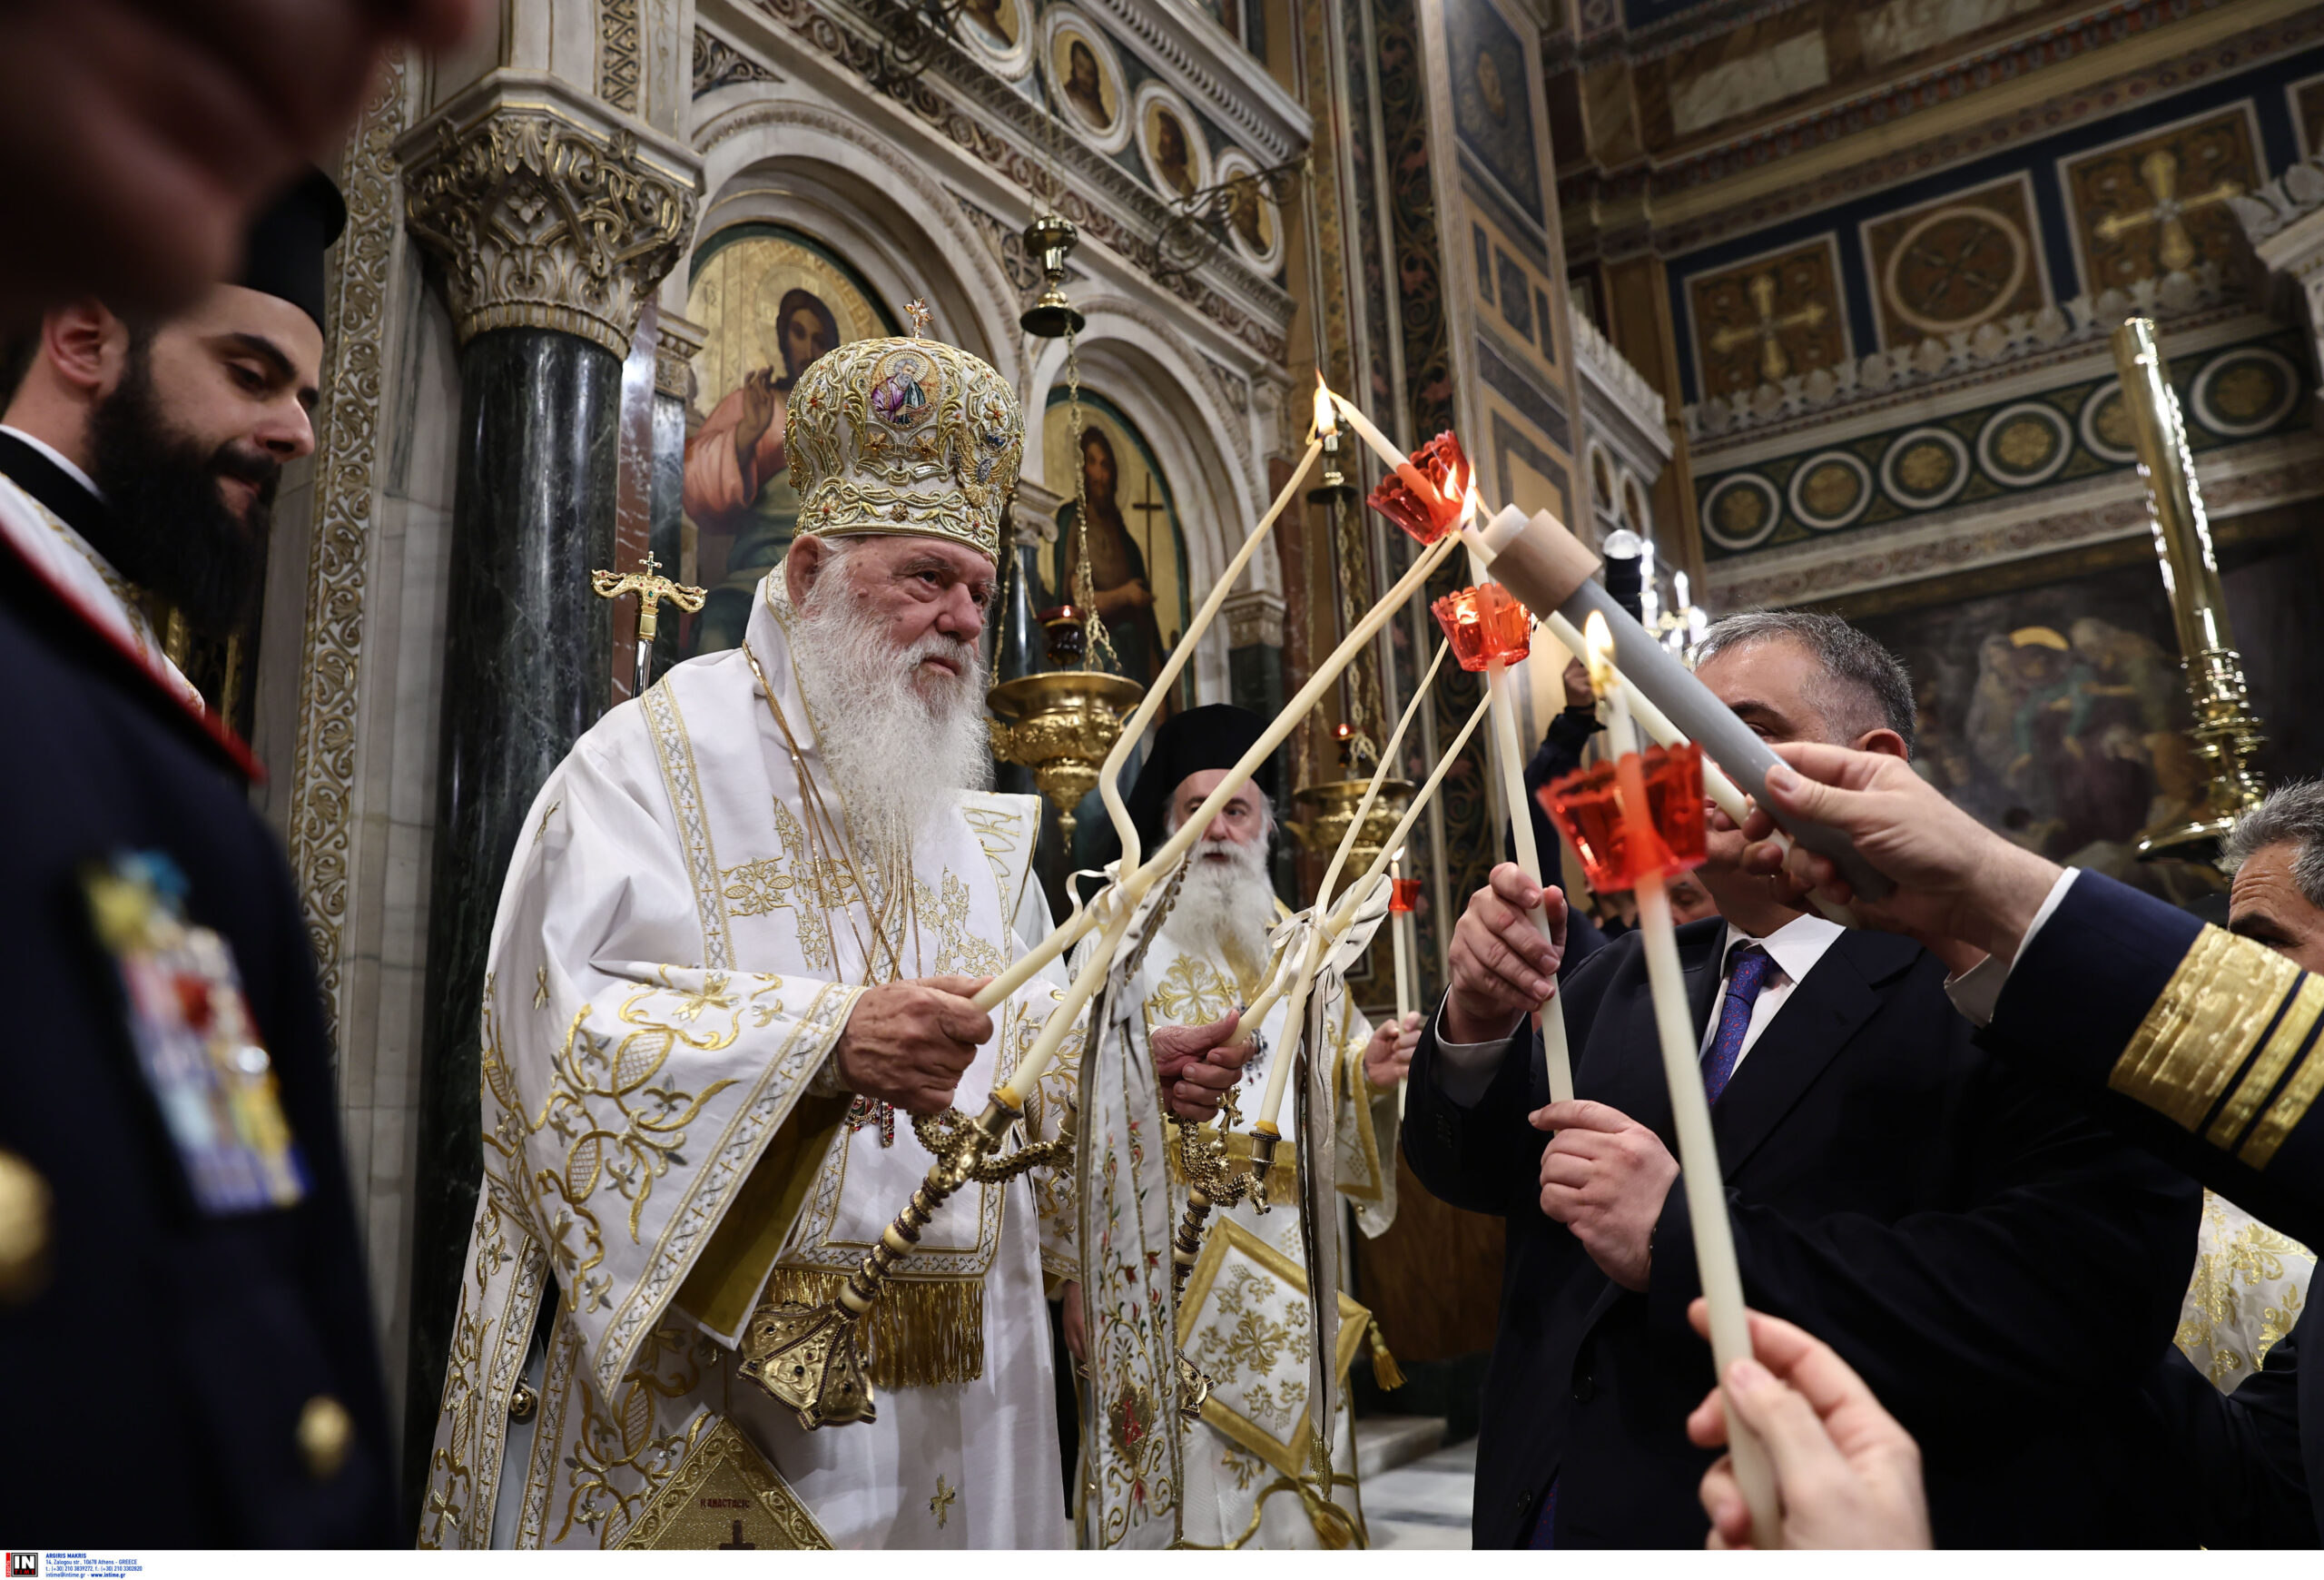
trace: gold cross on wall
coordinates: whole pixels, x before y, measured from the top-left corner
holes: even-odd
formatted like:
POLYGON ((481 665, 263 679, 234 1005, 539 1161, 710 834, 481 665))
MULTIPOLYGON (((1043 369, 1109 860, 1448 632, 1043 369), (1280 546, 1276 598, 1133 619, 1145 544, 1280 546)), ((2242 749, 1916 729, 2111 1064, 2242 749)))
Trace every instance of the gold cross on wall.
POLYGON ((1787 330, 1817 328, 1829 313, 1823 302, 1812 302, 1787 314, 1778 316, 1775 311, 1777 281, 1773 272, 1764 272, 1751 277, 1745 286, 1759 319, 1754 326, 1732 326, 1713 331, 1709 341, 1715 351, 1723 354, 1757 339, 1760 346, 1760 374, 1765 382, 1778 382, 1790 371, 1791 363, 1779 337, 1787 330))
POLYGON ((935 1495, 929 1502, 930 1510, 936 1515, 938 1526, 941 1528, 947 1524, 950 1507, 957 1496, 957 1489, 949 1487, 944 1477, 940 1476, 935 1495))
POLYGON ((2181 199, 2176 194, 2181 166, 2177 155, 2168 149, 2157 149, 2145 155, 2140 163, 2140 179, 2155 201, 2151 207, 2135 212, 2105 215, 2093 227, 2099 237, 2109 242, 2119 240, 2127 231, 2153 222, 2159 227, 2158 258, 2166 272, 2183 272, 2195 262, 2199 254, 2184 221, 2185 214, 2222 202, 2243 193, 2243 184, 2231 179, 2222 180, 2209 192, 2181 199))

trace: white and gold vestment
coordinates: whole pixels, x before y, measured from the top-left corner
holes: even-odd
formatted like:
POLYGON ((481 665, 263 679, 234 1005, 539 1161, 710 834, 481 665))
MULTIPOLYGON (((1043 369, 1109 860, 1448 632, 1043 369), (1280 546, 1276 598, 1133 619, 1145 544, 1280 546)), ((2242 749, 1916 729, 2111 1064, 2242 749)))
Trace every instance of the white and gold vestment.
MULTIPOLYGON (((1278 1148, 1271 1182, 1272 1209, 1262 1215, 1249 1198, 1212 1213, 1200 1257, 1178 1309, 1183 1351, 1213 1383, 1200 1422, 1189 1427, 1184 1452, 1181 1533, 1188 1546, 1287 1548, 1345 1545, 1349 1533, 1362 1533, 1350 1412, 1342 1404, 1332 1434, 1333 1488, 1324 1490, 1308 1446, 1310 1305, 1295 1170, 1295 1138, 1278 1148), (1326 1496, 1341 1515, 1316 1507, 1326 1496)), ((1326 975, 1315 986, 1325 1001, 1306 1018, 1329 1029, 1323 1052, 1333 1108, 1337 1195, 1350 1202, 1367 1238, 1385 1232, 1394 1214, 1395 1092, 1371 1089, 1362 1059, 1374 1030, 1334 976, 1326 975)), ((1226 958, 1208 941, 1191 946, 1165 924, 1142 963, 1141 979, 1147 1027, 1205 1025, 1257 997, 1267 979, 1270 963, 1226 958)), ((1244 1126, 1256 1118, 1271 1060, 1287 1055, 1284 1002, 1279 998, 1260 1029, 1265 1051, 1246 1065, 1236 1094, 1244 1126)), ((1341 1387, 1371 1328, 1369 1314, 1343 1293, 1334 1374, 1341 1387)), ((1185 1210, 1187 1190, 1175 1124, 1169 1146, 1174 1217, 1185 1210)), ((1236 1132, 1229 1140, 1237 1159, 1248 1158, 1247 1136, 1236 1132)), ((1284 1132, 1295 1136, 1286 1098, 1284 1132)), ((1336 1236, 1337 1222, 1316 1227, 1336 1236)))
MULTIPOLYGON (((931 1165, 906 1118, 853 1105, 829 1071, 832 1048, 863 986, 897 977, 998 973, 1049 921, 1029 869, 1039 819, 1033 797, 962 792, 957 811, 914 835, 908 873, 885 871, 810 832, 813 803, 844 815, 815 742, 843 721, 815 717, 793 676, 781 567, 763 582, 743 647, 685 663, 587 732, 540 793, 504 887, 490 950, 483 1016, 484 1174, 423 1507, 423 1545, 607 1547, 633 1544, 1036 1548, 1068 1545, 1043 1278, 1076 1276, 1071 1167, 964 1189, 941 1209, 876 1308, 870 1348, 878 1419, 809 1432, 737 1368, 737 1341, 760 1299, 828 1299, 931 1165), (527 1361, 537 1311, 551 1279, 562 1299, 545 1352, 527 1361), (510 1408, 529 1366, 538 1404, 512 1432, 510 1408), (753 658, 773 689, 781 723, 754 677, 753 658)), ((996 1032, 960 1082, 958 1106, 971 1113, 1030 1042, 1056 993, 1039 979, 995 1012, 996 1032)), ((1023 1128, 1039 1140, 1055 1134, 1077 1079, 1072 1039, 1029 1105, 1023 1128)))

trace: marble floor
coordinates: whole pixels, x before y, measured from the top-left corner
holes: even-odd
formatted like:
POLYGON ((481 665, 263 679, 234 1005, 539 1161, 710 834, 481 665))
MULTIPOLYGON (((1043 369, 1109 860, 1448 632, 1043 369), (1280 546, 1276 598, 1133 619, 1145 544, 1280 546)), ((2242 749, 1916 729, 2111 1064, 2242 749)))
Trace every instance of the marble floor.
POLYGON ((1362 1492, 1364 1515, 1374 1549, 1469 1549, 1476 1441, 1472 1438, 1364 1478, 1362 1492))

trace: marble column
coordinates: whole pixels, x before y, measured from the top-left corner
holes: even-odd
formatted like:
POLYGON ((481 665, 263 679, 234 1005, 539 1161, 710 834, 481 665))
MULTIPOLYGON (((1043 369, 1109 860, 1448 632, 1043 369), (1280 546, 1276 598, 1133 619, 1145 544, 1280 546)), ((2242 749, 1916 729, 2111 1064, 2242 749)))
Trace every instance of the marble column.
POLYGON ((683 149, 644 146, 651 133, 542 79, 498 72, 447 105, 398 144, 406 169, 407 223, 435 265, 460 341, 461 417, 451 548, 437 821, 431 867, 406 1437, 406 1486, 422 1486, 480 1170, 478 1020, 483 969, 501 882, 536 792, 606 705, 612 657, 608 606, 592 594, 588 571, 613 563, 622 365, 643 305, 679 258, 692 228, 697 180, 683 149))

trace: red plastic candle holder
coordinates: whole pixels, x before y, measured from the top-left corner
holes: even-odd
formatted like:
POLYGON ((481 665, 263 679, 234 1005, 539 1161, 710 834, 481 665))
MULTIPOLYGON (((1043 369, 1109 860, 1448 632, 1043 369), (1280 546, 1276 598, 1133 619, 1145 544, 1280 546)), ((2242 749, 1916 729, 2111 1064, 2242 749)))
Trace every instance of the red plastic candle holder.
POLYGON ((1637 761, 1648 803, 1643 819, 1625 805, 1620 784, 1621 764, 1602 763, 1561 777, 1537 792, 1538 800, 1579 852, 1591 889, 1601 894, 1630 891, 1651 875, 1691 869, 1704 861, 1706 833, 1699 746, 1689 743, 1675 748, 1649 747, 1637 761))
POLYGON ((1506 666, 1523 661, 1530 652, 1531 612, 1498 583, 1487 582, 1436 600, 1432 609, 1459 665, 1468 672, 1483 672, 1496 660, 1506 666))
POLYGON ((1391 913, 1396 914, 1414 913, 1420 899, 1423 879, 1413 878, 1393 878, 1390 904, 1391 913))
POLYGON ((1471 474, 1470 466, 1455 435, 1448 430, 1438 434, 1412 454, 1408 464, 1385 476, 1368 497, 1368 503, 1423 545, 1433 544, 1456 526, 1465 507, 1464 494, 1471 474), (1413 487, 1415 474, 1426 491, 1413 487))

